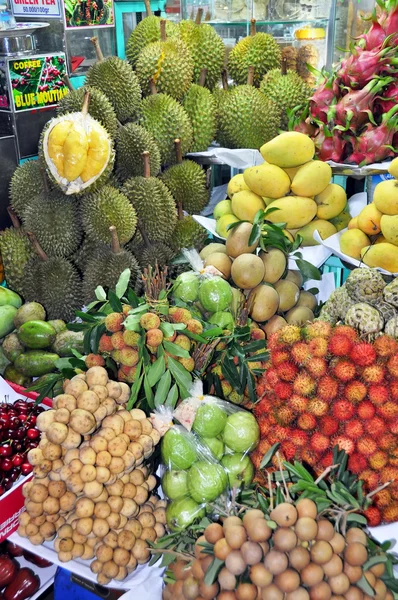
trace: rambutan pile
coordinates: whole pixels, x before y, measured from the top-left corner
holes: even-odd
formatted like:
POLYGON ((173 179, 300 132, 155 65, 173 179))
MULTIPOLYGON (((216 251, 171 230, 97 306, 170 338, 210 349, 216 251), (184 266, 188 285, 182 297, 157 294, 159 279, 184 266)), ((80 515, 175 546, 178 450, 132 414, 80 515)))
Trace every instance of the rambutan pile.
MULTIPOLYGON (((337 445, 349 455, 349 468, 363 480, 366 491, 372 491, 392 480, 393 484, 376 494, 374 507, 369 515, 373 524, 398 521, 398 343, 384 334, 373 342, 359 339, 355 330, 348 326, 335 326, 319 321, 302 328, 291 325, 271 335, 268 344, 270 359, 264 372, 257 382, 257 393, 261 400, 254 409, 261 431, 262 442, 251 457, 258 470, 264 453, 264 449, 279 441, 281 453, 286 460, 297 460, 309 464, 316 472, 320 472, 331 463, 333 446, 337 445)), ((264 475, 258 471, 258 479, 264 475)))

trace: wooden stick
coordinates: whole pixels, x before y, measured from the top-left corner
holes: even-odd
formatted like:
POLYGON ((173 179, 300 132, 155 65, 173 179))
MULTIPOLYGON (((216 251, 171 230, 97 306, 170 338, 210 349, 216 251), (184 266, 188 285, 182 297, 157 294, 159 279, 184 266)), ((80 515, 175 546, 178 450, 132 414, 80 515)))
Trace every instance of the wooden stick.
POLYGON ((181 140, 178 138, 174 140, 174 143, 177 161, 178 164, 182 163, 183 160, 182 155, 181 144, 181 140))
POLYGON ((11 206, 7 206, 7 211, 12 222, 13 227, 16 229, 21 229, 21 224, 14 210, 11 206))
POLYGON ((114 254, 118 254, 121 252, 121 248, 117 232, 116 227, 112 225, 112 226, 108 227, 111 234, 112 240, 112 251, 114 254))
POLYGON ((93 44, 94 45, 97 59, 98 62, 102 62, 104 59, 104 58, 99 42, 97 37, 96 36, 90 39, 90 40, 93 44))
POLYGON ((281 63, 281 72, 283 76, 287 75, 287 59, 284 57, 283 56, 281 63))
POLYGON ((143 165, 144 175, 142 175, 146 178, 148 178, 151 176, 150 169, 150 155, 148 151, 144 151, 142 154, 143 161, 143 165))
POLYGON ((65 74, 62 78, 63 81, 68 88, 70 92, 74 91, 74 89, 72 85, 71 81, 67 73, 65 73, 65 74))
POLYGON ((47 255, 41 247, 35 235, 31 232, 27 232, 27 235, 36 253, 39 257, 40 259, 44 261, 48 261, 49 260, 47 255))
POLYGON ((154 79, 151 78, 149 82, 150 91, 151 95, 153 95, 157 94, 157 90, 156 85, 154 79))
POLYGON ((248 69, 247 85, 248 85, 252 86, 254 81, 254 66, 249 66, 248 69))
POLYGON ((202 24, 201 23, 202 18, 203 14, 203 8, 199 7, 197 12, 195 22, 198 25, 202 24))
POLYGON ((137 226, 140 233, 147 248, 149 248, 151 245, 150 241, 145 230, 143 226, 138 222, 138 226, 137 226))
POLYGON ((182 202, 178 202, 177 205, 178 216, 178 220, 183 220, 184 216, 183 211, 183 207, 182 202))
POLYGON ((250 36, 252 36, 256 35, 256 19, 251 19, 250 24, 250 36))
POLYGON ((221 74, 223 90, 228 91, 228 77, 227 70, 225 69, 223 69, 221 74))
POLYGON ((48 181, 46 175, 45 170, 42 166, 40 169, 41 176, 45 193, 48 194, 50 190, 49 188, 48 181))
POLYGON ((207 22, 211 20, 211 14, 210 10, 207 10, 205 17, 205 22, 207 22))
POLYGON ((202 87, 204 87, 207 75, 207 70, 206 68, 202 68, 200 72, 199 85, 202 87))
POLYGON ((144 0, 147 16, 152 16, 152 11, 150 3, 150 0, 144 0))
POLYGON ((166 21, 165 19, 161 19, 160 22, 160 35, 161 41, 165 42, 167 38, 166 31, 166 21))
POLYGON ((88 113, 89 104, 90 100, 90 92, 88 91, 85 93, 84 100, 81 112, 84 114, 82 115, 87 115, 88 113))

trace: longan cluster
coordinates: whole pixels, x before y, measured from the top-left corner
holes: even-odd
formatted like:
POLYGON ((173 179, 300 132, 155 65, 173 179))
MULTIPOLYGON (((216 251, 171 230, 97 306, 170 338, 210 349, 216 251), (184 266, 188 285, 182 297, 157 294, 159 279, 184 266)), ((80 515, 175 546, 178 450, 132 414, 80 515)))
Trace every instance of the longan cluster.
POLYGON ((373 589, 378 600, 393 600, 392 595, 381 578, 384 573, 384 565, 381 561, 367 570, 362 569, 368 558, 367 536, 361 529, 354 527, 349 529, 345 537, 336 531, 332 523, 325 518, 319 517, 315 503, 309 499, 300 499, 297 504, 281 503, 271 513, 269 518, 277 524, 275 528, 270 527, 262 511, 256 509, 247 511, 242 519, 238 517, 228 517, 222 524, 214 523, 208 526, 195 545, 195 560, 189 564, 179 561, 170 566, 177 581, 164 587, 163 600, 210 600, 214 598, 219 600, 363 600, 370 598, 356 584, 364 577, 373 589), (209 585, 203 580, 214 557, 224 562, 214 583, 209 585), (213 550, 213 555, 205 552, 204 543, 213 550))

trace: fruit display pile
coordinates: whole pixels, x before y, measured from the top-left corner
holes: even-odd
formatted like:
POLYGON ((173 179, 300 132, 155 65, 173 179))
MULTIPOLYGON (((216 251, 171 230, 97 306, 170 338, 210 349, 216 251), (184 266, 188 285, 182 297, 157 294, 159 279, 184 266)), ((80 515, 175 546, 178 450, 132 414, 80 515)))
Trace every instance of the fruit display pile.
POLYGON ((6 541, 1 544, 0 549, 1 553, 0 564, 0 587, 5 600, 14 600, 17 598, 24 600, 29 598, 38 592, 41 586, 40 573, 36 568, 43 569, 51 566, 51 563, 44 559, 37 556, 13 543, 6 541), (19 559, 21 557, 33 566, 32 568, 24 566, 21 567, 19 559))

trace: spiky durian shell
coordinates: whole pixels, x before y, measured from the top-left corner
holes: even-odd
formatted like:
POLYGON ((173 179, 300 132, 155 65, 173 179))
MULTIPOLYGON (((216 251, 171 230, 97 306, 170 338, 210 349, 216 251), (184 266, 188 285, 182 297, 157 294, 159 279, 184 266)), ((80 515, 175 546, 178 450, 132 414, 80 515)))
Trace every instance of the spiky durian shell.
POLYGON ((98 253, 98 252, 102 250, 103 244, 90 239, 85 235, 82 242, 80 246, 73 256, 73 262, 80 272, 83 273, 89 261, 93 259, 98 253))
POLYGON ((177 219, 177 212, 175 202, 170 192, 164 183, 158 179, 153 177, 135 177, 127 180, 122 187, 122 191, 127 197, 135 208, 138 219, 138 228, 143 227, 148 237, 153 240, 160 242, 167 242, 173 234, 177 219))
POLYGON ((139 262, 141 269, 145 269, 149 266, 155 267, 156 263, 161 267, 166 266, 173 257, 174 253, 170 247, 162 242, 153 242, 151 241, 149 246, 143 243, 137 245, 133 251, 139 262))
POLYGON ((44 192, 44 188, 43 175, 41 171, 41 165, 39 161, 35 160, 28 160, 16 168, 10 182, 10 191, 11 205, 19 218, 22 218, 25 207, 31 198, 44 192))
MULTIPOLYGON (((132 32, 127 43, 126 50, 126 58, 134 68, 143 48, 149 44, 160 40, 160 17, 151 15, 142 20, 132 32)), ((166 34, 167 38, 176 38, 179 34, 179 29, 177 24, 167 20, 166 23, 166 34)))
POLYGON ((279 46, 275 39, 269 34, 260 32, 253 36, 249 36, 239 41, 231 51, 228 58, 228 72, 236 84, 241 85, 245 84, 247 81, 249 65, 254 67, 254 85, 258 88, 264 75, 272 69, 280 67, 281 61, 281 51, 279 46))
POLYGON ((260 85, 260 91, 264 93, 267 97, 275 102, 282 109, 281 128, 287 128, 288 122, 287 110, 291 109, 308 101, 311 94, 311 89, 295 71, 289 69, 285 75, 282 74, 280 69, 273 69, 265 75, 260 85))
POLYGON ((193 132, 193 141, 191 149, 192 152, 199 152, 207 149, 214 140, 216 132, 216 103, 215 99, 209 90, 199 85, 193 84, 183 98, 182 103, 191 121, 193 132))
POLYGON ((141 273, 138 262, 132 253, 124 249, 120 253, 114 254, 109 247, 103 246, 94 258, 88 262, 84 273, 83 282, 83 299, 87 303, 95 299, 95 290, 99 285, 105 288, 114 289, 122 272, 128 268, 131 272, 130 283, 131 287, 135 287, 136 291, 139 291, 141 284, 141 273))
POLYGON ((182 39, 187 45, 191 53, 194 63, 194 74, 193 79, 195 83, 199 83, 200 79, 201 69, 207 69, 207 73, 205 82, 205 86, 211 90, 216 86, 220 78, 225 58, 225 46, 222 39, 211 25, 205 23, 198 25, 190 21, 182 21, 180 24, 180 34, 182 39))
POLYGON ((198 250, 202 249, 207 238, 207 233, 205 229, 190 216, 188 216, 178 221, 178 222, 175 228, 171 242, 173 249, 177 252, 184 248, 195 248, 198 250))
POLYGON ((33 233, 36 237, 40 245, 46 254, 51 257, 67 257, 74 253, 78 248, 82 238, 82 230, 76 201, 71 196, 67 196, 57 190, 53 190, 47 193, 45 192, 35 198, 34 197, 25 209, 23 221, 25 230, 33 233))
POLYGON ((175 142, 177 138, 181 140, 181 146, 182 154, 185 155, 190 149, 192 145, 192 127, 187 113, 183 107, 175 100, 166 94, 155 94, 142 100, 140 106, 140 123, 153 137, 159 148, 162 165, 172 164, 176 163, 175 142))
POLYGON ((99 190, 91 194, 84 196, 80 203, 80 209, 83 227, 85 234, 94 241, 111 244, 112 238, 109 229, 112 225, 116 227, 120 243, 123 244, 129 241, 133 236, 136 230, 137 222, 137 217, 136 212, 127 197, 120 191, 110 186, 106 185, 99 190))
POLYGON ((73 319, 75 315, 75 311, 80 309, 83 305, 81 280, 77 270, 70 261, 64 258, 54 258, 44 261, 37 257, 34 257, 26 264, 24 272, 23 295, 26 301, 38 301, 43 305, 46 311, 48 319, 61 319, 67 322, 73 319))
POLYGON ((91 67, 87 73, 86 80, 87 85, 95 87, 104 93, 112 104, 118 119, 121 123, 125 122, 136 117, 141 97, 141 91, 137 77, 128 62, 113 56, 96 63, 91 67))
POLYGON ((218 126, 217 141, 223 146, 231 148, 259 148, 277 135, 281 116, 281 109, 273 102, 264 96, 258 89, 248 85, 241 85, 230 90, 220 104, 218 114, 218 126))
POLYGON ((31 243, 22 229, 8 228, 0 232, 0 252, 4 268, 6 280, 9 288, 18 293, 22 293, 24 277, 24 269, 26 264, 34 255, 31 243))
POLYGON ((86 92, 90 92, 90 98, 88 110, 89 114, 101 124, 108 132, 110 136, 114 139, 118 130, 118 121, 112 105, 105 94, 98 89, 88 86, 83 86, 81 88, 71 91, 61 99, 57 111, 58 116, 79 111, 82 109, 84 99, 86 92))
POLYGON ((116 139, 116 150, 117 162, 116 166, 117 174, 123 182, 130 177, 139 176, 143 176, 144 174, 142 155, 143 151, 148 151, 150 159, 150 171, 152 176, 156 176, 160 169, 160 154, 159 149, 151 134, 143 127, 135 123, 128 123, 119 129, 116 139))
POLYGON ((184 160, 182 163, 171 166, 161 175, 161 179, 167 186, 177 203, 177 205, 181 204, 184 210, 191 214, 196 214, 200 213, 209 201, 210 196, 209 191, 206 185, 206 173, 198 164, 190 160, 184 160))
POLYGON ((149 82, 152 78, 156 86, 158 92, 167 94, 175 99, 180 100, 191 84, 193 76, 193 61, 187 46, 183 41, 171 39, 170 40, 155 42, 148 45, 142 50, 135 66, 137 76, 144 96, 151 94, 149 82))

